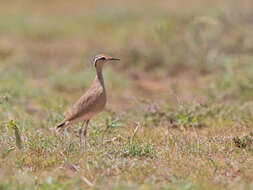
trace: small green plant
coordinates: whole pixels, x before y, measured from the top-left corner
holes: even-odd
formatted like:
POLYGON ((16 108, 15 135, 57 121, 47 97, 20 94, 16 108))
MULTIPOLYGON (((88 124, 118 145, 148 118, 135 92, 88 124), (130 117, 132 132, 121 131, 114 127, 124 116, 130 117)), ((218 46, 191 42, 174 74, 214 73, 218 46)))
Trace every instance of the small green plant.
POLYGON ((196 106, 180 105, 178 109, 176 110, 169 111, 167 114, 171 124, 171 126, 177 128, 177 127, 181 128, 190 127, 195 127, 200 128, 205 126, 205 124, 202 119, 208 116, 207 114, 208 114, 204 107, 200 106, 196 106))
POLYGON ((11 120, 9 123, 10 127, 13 129, 14 129, 15 134, 16 146, 19 148, 17 149, 22 149, 22 141, 21 137, 20 132, 15 121, 11 120))
POLYGON ((105 121, 106 129, 106 130, 110 130, 116 128, 118 128, 122 126, 122 124, 118 118, 112 117, 107 117, 105 121))
POLYGON ((244 136, 240 138, 239 137, 235 137, 232 139, 234 146, 239 147, 237 148, 252 149, 253 151, 253 133, 249 133, 251 134, 244 136))
POLYGON ((136 139, 136 135, 138 130, 140 126, 139 124, 138 124, 133 133, 132 137, 126 139, 121 151, 123 156, 126 157, 130 156, 131 157, 136 157, 134 156, 141 157, 153 157, 155 153, 154 147, 152 144, 148 143, 141 143, 136 139))
POLYGON ((153 157, 154 152, 154 148, 153 145, 148 143, 142 144, 138 142, 131 143, 127 142, 125 146, 123 146, 122 152, 124 157, 129 157, 127 156, 134 157, 136 156, 141 157, 153 157))

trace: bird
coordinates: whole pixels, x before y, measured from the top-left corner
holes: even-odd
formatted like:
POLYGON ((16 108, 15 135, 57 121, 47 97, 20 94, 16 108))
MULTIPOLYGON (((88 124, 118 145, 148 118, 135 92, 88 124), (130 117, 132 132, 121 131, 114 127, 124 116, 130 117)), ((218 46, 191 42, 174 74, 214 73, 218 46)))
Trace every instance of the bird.
POLYGON ((111 61, 119 61, 120 59, 103 54, 99 54, 94 57, 93 64, 96 69, 96 76, 93 82, 90 87, 76 102, 70 110, 66 115, 64 120, 57 125, 55 127, 57 131, 61 131, 63 132, 65 128, 71 125, 82 122, 81 128, 79 130, 80 152, 83 152, 82 132, 84 137, 84 148, 85 154, 87 151, 87 147, 86 149, 87 144, 86 142, 87 130, 89 122, 94 116, 103 111, 107 102, 105 85, 102 70, 103 72, 103 66, 107 63, 111 61))

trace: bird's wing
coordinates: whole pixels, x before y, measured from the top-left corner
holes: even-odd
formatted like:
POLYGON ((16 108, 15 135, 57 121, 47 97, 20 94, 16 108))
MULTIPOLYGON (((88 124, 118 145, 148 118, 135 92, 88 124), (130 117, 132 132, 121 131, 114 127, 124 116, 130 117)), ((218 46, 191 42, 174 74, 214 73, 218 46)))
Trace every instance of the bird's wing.
POLYGON ((71 110, 67 115, 65 119, 65 121, 71 121, 83 116, 91 111, 91 110, 99 97, 100 92, 101 93, 99 89, 89 89, 74 105, 71 110))

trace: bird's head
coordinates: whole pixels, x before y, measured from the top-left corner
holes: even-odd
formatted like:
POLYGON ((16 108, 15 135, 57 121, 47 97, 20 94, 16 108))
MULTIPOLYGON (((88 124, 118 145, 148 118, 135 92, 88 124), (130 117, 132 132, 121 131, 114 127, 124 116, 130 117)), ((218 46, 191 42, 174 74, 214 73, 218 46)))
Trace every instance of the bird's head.
POLYGON ((97 67, 101 67, 106 63, 108 63, 110 61, 117 61, 121 60, 119 58, 115 58, 104 54, 98 54, 100 55, 96 55, 94 58, 94 66, 97 67))

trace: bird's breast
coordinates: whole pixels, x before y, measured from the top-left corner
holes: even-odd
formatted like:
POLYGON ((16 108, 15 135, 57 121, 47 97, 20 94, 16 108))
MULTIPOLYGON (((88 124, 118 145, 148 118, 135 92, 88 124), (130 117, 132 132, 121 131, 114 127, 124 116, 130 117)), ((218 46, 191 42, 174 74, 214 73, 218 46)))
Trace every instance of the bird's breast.
POLYGON ((107 100, 106 96, 106 92, 104 90, 97 99, 96 104, 96 106, 99 111, 103 110, 106 104, 106 100, 107 100))

